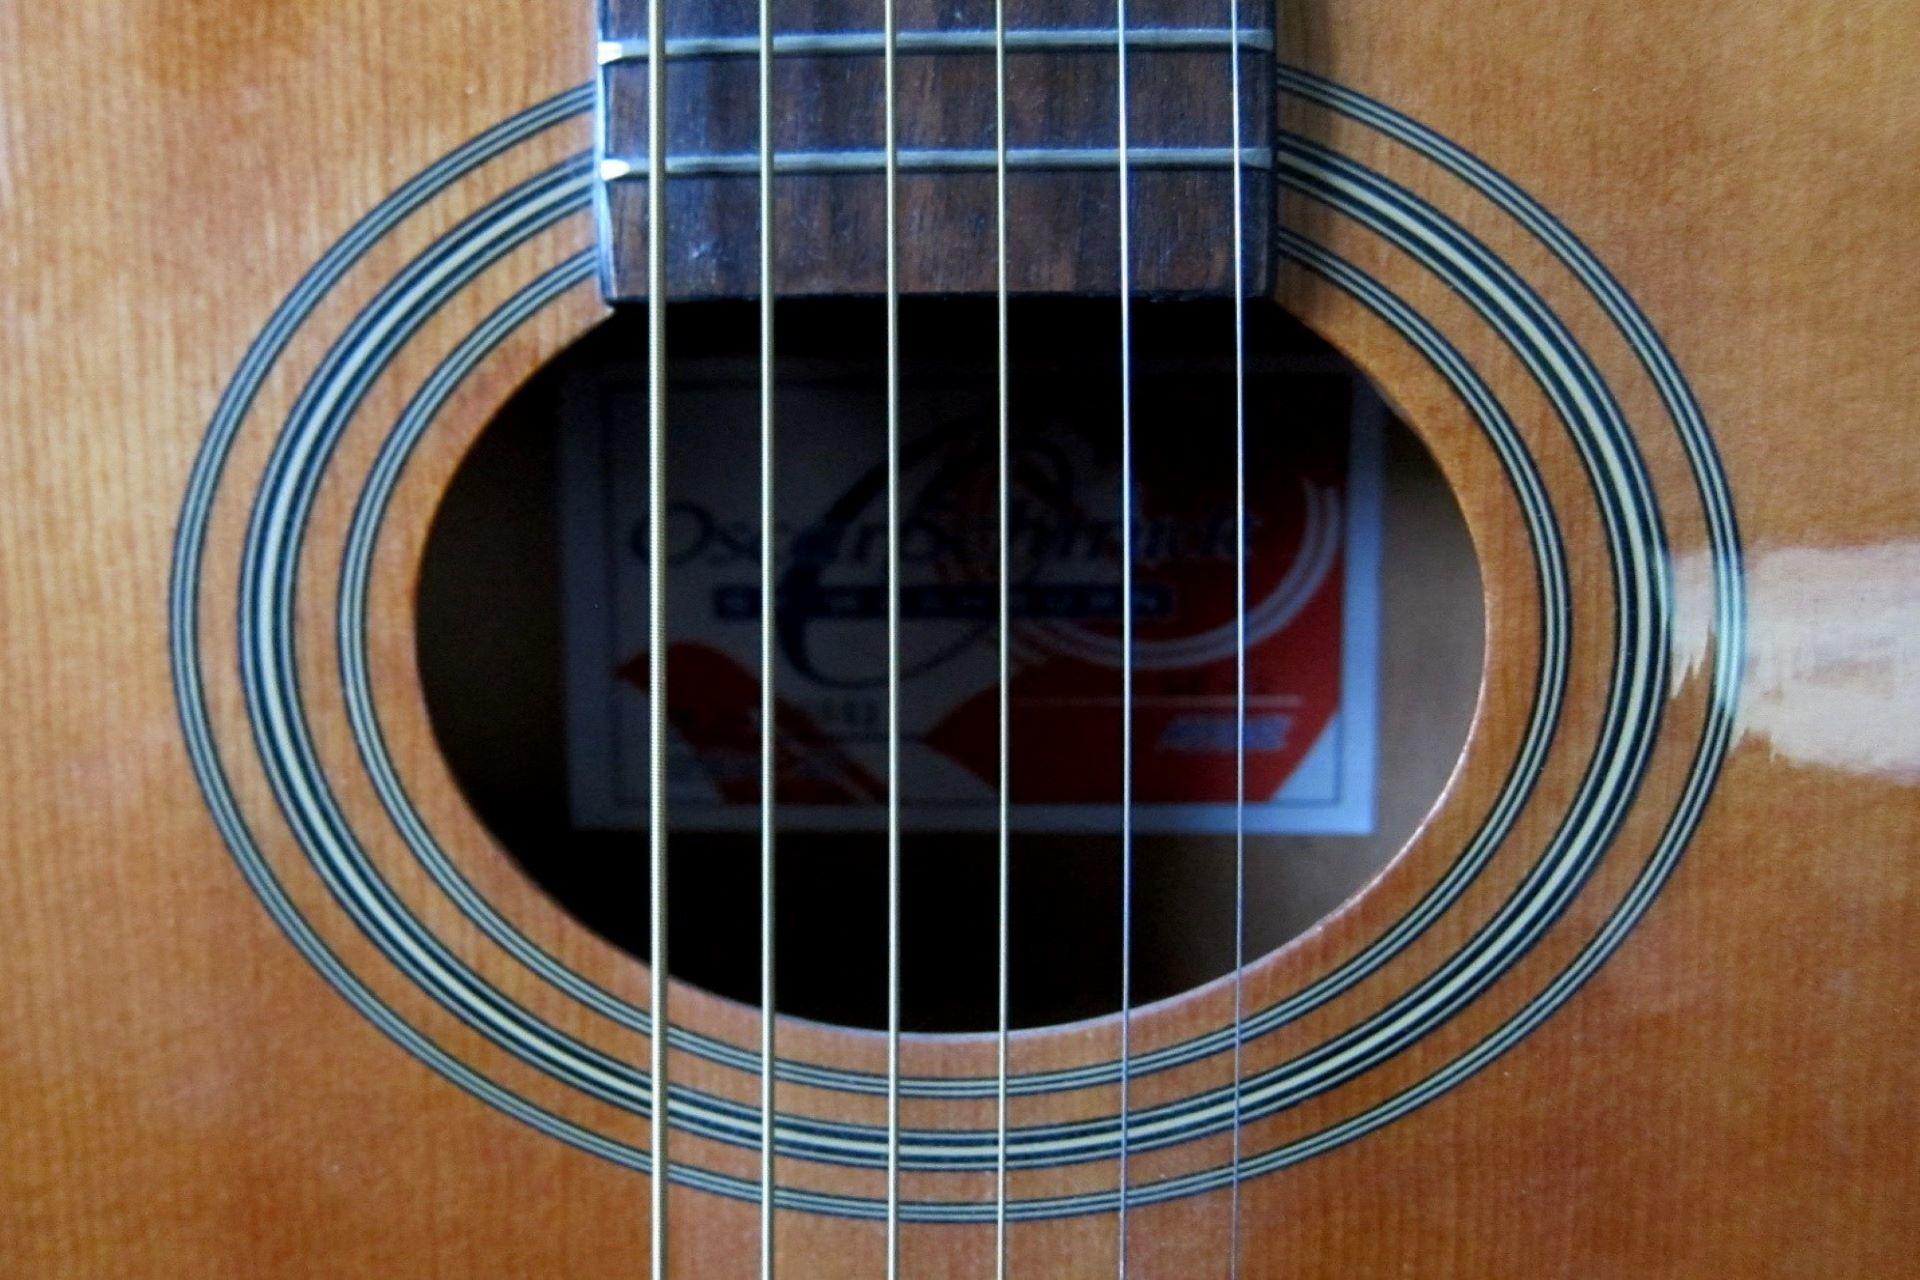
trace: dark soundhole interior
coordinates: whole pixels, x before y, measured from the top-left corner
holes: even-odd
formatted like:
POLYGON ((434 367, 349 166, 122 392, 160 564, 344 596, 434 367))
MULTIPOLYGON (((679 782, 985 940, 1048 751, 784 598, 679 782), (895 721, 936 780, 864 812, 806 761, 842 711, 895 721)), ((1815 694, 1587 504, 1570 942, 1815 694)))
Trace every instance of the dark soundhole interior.
MULTIPOLYGON (((1348 362, 1276 309, 1257 304, 1249 322, 1246 955, 1259 957, 1322 919, 1374 877, 1433 805, 1459 755, 1481 674, 1482 608, 1477 566, 1459 511, 1434 462, 1348 362)), ((638 957, 647 954, 645 315, 621 311, 554 361, 501 408, 451 482, 430 533, 418 586, 419 661, 432 722, 456 779, 505 852, 578 921, 638 957)), ((1011 997, 1015 1026, 1063 1023, 1121 1008, 1119 377, 1115 303, 1029 300, 1012 308, 1011 997)), ((885 331, 878 301, 781 304, 776 483, 777 962, 780 1011, 842 1025, 885 1026, 885 331)), ((903 1005, 908 1030, 974 1032, 995 1025, 997 518, 992 301, 944 299, 903 303, 902 614, 903 1005)), ((1231 971, 1235 949, 1232 312, 1223 302, 1139 303, 1135 331, 1136 515, 1134 1005, 1180 993, 1231 971)), ((759 610, 757 310, 751 303, 676 305, 670 331, 669 761, 671 969, 683 980, 746 1003, 759 1000, 759 610)))

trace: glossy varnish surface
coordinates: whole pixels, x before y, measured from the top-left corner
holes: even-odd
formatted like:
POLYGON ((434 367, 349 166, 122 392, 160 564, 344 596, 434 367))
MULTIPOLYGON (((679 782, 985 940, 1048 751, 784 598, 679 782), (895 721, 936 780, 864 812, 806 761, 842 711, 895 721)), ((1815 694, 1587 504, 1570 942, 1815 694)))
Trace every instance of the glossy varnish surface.
MULTIPOLYGON (((1461 1087, 1360 1141, 1246 1184, 1242 1275, 1900 1275, 1916 1249, 1911 1046, 1920 752, 1913 684, 1920 579, 1917 297, 1916 20, 1904 5, 1647 5, 1589 4, 1283 8, 1282 58, 1391 103, 1513 177, 1592 247, 1649 315, 1702 400, 1738 512, 1748 623, 1737 734, 1700 829, 1643 923, 1563 1010, 1461 1087)), ((413 1061, 315 977, 234 870, 190 769, 168 664, 167 575, 190 469, 223 386, 282 296, 357 216, 467 137, 591 75, 587 4, 202 3, 0 7, 0 589, 5 590, 0 905, 8 936, 0 1053, 8 1116, 0 1188, 0 1270, 19 1275, 632 1275, 645 1267, 645 1184, 506 1117, 413 1061)), ((1676 610, 1671 692, 1636 814, 1566 920, 1468 1011, 1370 1074, 1248 1129, 1250 1152, 1314 1131, 1400 1090, 1470 1048, 1570 961, 1632 878, 1707 712, 1710 574, 1687 462, 1629 352, 1537 242, 1398 145, 1292 99, 1282 124, 1373 166, 1463 222, 1540 289, 1619 391, 1667 519, 1676 610)), ((1539 591, 1512 489, 1460 402, 1400 336, 1324 283, 1284 274, 1286 301, 1367 368, 1429 442, 1458 490, 1488 579, 1489 675, 1474 736, 1448 795, 1403 857, 1348 910, 1248 973, 1250 1005, 1300 989, 1378 937, 1436 878, 1481 818, 1516 749, 1542 641, 1539 591)), ((1398 994, 1453 952, 1516 884, 1579 777, 1604 699, 1614 604, 1582 467, 1539 390, 1457 297, 1380 240, 1294 198, 1281 219, 1386 281, 1452 338, 1510 406, 1566 529, 1574 611, 1567 710, 1516 842, 1450 916, 1370 982, 1248 1048, 1250 1069, 1302 1052, 1398 994)), ((429 515, 464 448, 515 384, 600 314, 591 284, 569 292, 476 369, 408 461, 375 551, 367 645, 386 736, 415 802, 477 888, 550 952, 625 999, 641 999, 646 977, 528 888, 464 807, 434 748, 413 669, 411 586, 429 515)), ((339 710, 332 605, 353 487, 410 384, 537 266, 592 242, 584 214, 542 235, 494 281, 434 318, 350 430, 321 489, 298 598, 302 681, 315 689, 315 735, 351 813, 380 823, 339 710)), ((213 511, 200 629, 213 714, 249 819, 299 905, 326 920, 329 896, 273 819, 235 687, 234 564, 268 439, 242 435, 213 511)), ((645 1123, 569 1092, 490 1046, 397 976, 352 926, 334 919, 325 941, 438 1043, 541 1104, 639 1144, 645 1123)), ((555 1025, 633 1063, 647 1046, 517 971, 442 901, 389 834, 381 866, 450 946, 555 1025)), ((589 144, 583 117, 466 182, 321 307, 336 328, 453 216, 589 144)), ((1131 1275, 1225 1275, 1227 1204, 1217 1193, 1135 1212, 1131 1275)), ((674 1192, 677 1274, 745 1274, 754 1249, 752 1205, 674 1192)), ((1013 1275, 1111 1275, 1114 1223, 1098 1214, 1013 1228, 1013 1275)), ((779 1222, 788 1274, 879 1274, 879 1226, 787 1212, 779 1222)), ((990 1231, 909 1225, 904 1275, 988 1275, 990 1231)), ((1111 1022, 1017 1041, 1015 1071, 1101 1060, 1116 1039, 1111 1022)), ((1142 1014, 1136 1052, 1220 1025, 1220 987, 1142 1014)), ((795 1026, 785 1044, 811 1060, 876 1070, 874 1043, 795 1026)), ((991 1046, 912 1043, 909 1074, 984 1075, 991 1046)), ((704 1033, 751 1045, 751 1016, 688 991, 676 1005, 704 1033)), ((1136 1107, 1221 1084, 1216 1061, 1138 1083, 1136 1107)), ((1016 1195, 1099 1188, 1110 1167, 1022 1174, 1016 1195)), ((916 1103, 910 1125, 983 1128, 990 1105, 916 1103)), ((1092 1092, 1022 1104, 1016 1124, 1112 1110, 1092 1092)), ((793 1088, 788 1103, 877 1123, 877 1103, 793 1088)), ((795 1166, 795 1183, 874 1196, 872 1173, 795 1166)), ((1225 1157, 1211 1148, 1135 1156, 1136 1181, 1225 1157)), ((743 1077, 676 1057, 676 1079, 747 1100, 743 1077)), ((262 395, 282 410, 323 352, 309 343, 262 395)), ((749 1176, 749 1152, 686 1138, 684 1157, 749 1176)))

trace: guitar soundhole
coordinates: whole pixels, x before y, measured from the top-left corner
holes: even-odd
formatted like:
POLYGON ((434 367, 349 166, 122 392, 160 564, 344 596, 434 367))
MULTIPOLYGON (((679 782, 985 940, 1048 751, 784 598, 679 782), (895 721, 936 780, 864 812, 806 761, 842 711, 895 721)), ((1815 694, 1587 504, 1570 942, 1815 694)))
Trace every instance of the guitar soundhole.
MULTIPOLYGON (((1325 918, 1381 871, 1433 804, 1458 759, 1480 682, 1483 617, 1478 570, 1463 519, 1434 461, 1352 365, 1276 308, 1250 312, 1247 423, 1246 956, 1261 956, 1325 918)), ((645 315, 620 311, 530 380, 477 439, 435 515, 418 582, 419 663, 432 724, 475 813, 524 872, 585 926, 638 957, 647 954, 645 315)), ((1119 1010, 1122 858, 1118 346, 1112 301, 1023 300, 1012 311, 1009 464, 1011 1002, 1016 1027, 1060 1023, 1119 1010)), ((877 300, 782 303, 774 503, 778 1001, 781 1012, 859 1028, 885 1026, 885 346, 877 300)), ((976 1032, 995 1026, 999 514, 992 302, 941 298, 903 303, 901 762, 904 1026, 918 1032, 976 1032)), ((1235 952, 1235 467, 1230 308, 1219 302, 1165 302, 1136 307, 1133 1005, 1174 995, 1232 971, 1235 952)), ((757 309, 750 303, 681 304, 671 328, 668 713, 672 969, 687 982, 747 1003, 759 1002, 761 573, 757 309)))

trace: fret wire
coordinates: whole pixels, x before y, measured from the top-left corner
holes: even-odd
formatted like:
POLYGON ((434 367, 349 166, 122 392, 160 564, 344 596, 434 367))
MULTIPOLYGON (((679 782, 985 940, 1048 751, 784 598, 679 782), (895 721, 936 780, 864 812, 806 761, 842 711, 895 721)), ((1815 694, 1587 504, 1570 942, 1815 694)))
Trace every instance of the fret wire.
POLYGON ((900 372, 897 208, 899 160, 896 112, 896 0, 884 0, 883 92, 885 123, 885 208, 887 483, 887 908, 887 1134, 885 1274, 888 1280, 898 1280, 900 1224, 900 905, 900 524, 900 372))
MULTIPOLYGON (((650 1259, 652 1280, 666 1280, 668 1270, 669 1096, 667 1053, 670 1025, 668 998, 666 732, 667 700, 665 507, 666 477, 666 310, 665 249, 666 59, 648 61, 648 374, 649 706, 648 710, 650 911, 649 1000, 653 1022, 648 1046, 652 1098, 650 1133, 650 1259)), ((648 37, 654 48, 663 46, 665 0, 648 0, 648 37)))
POLYGON ((1116 0, 1116 68, 1120 334, 1121 498, 1121 720, 1121 994, 1119 1096, 1120 1141, 1118 1166, 1117 1280, 1127 1280, 1129 1258, 1129 1201, 1130 1069, 1132 1026, 1132 933, 1134 882, 1132 813, 1133 775, 1133 499, 1132 318, 1130 242, 1130 186, 1127 0, 1116 0))
POLYGON ((760 154, 759 186, 760 280, 760 417, 761 751, 761 1065, 760 1100, 762 1115, 760 1233, 760 1280, 773 1280, 775 1269, 774 1196, 776 1172, 775 838, 776 732, 774 645, 774 329, 773 130, 772 85, 773 51, 771 0, 759 0, 759 104, 760 154))
MULTIPOLYGON (((1032 28, 1008 30, 999 25, 989 30, 949 29, 896 32, 895 47, 903 55, 948 52, 968 53, 1105 51, 1114 47, 1119 36, 1113 28, 1032 28)), ((1125 33, 1129 48, 1148 50, 1203 51, 1242 47, 1268 52, 1275 47, 1271 31, 1203 28, 1136 28, 1125 33)), ((885 53, 885 31, 789 32, 774 36, 774 56, 868 56, 885 53)), ((759 56, 760 42, 758 36, 677 36, 666 41, 667 60, 759 56)), ((653 44, 641 39, 600 40, 596 57, 602 66, 647 60, 653 44)))
MULTIPOLYGON (((773 167, 777 175, 820 174, 880 174, 886 171, 886 152, 883 148, 824 151, 792 151, 775 154, 773 167)), ((1092 147, 1009 148, 1006 159, 1008 169, 1027 171, 1074 171, 1118 168, 1117 149, 1092 147)), ((894 163, 899 172, 996 172, 1000 161, 995 148, 928 148, 896 150, 894 163)), ((1230 147, 1177 146, 1131 148, 1128 159, 1133 169, 1230 169, 1236 160, 1230 147)), ((666 169, 667 176, 758 176, 761 160, 757 151, 669 156, 666 169)), ((597 170, 602 182, 645 181, 648 167, 646 158, 604 157, 597 170)), ((1238 158, 1242 168, 1270 169, 1272 157, 1262 148, 1241 147, 1238 158)))
MULTIPOLYGON (((1232 218, 1234 433, 1235 477, 1235 727, 1234 938, 1233 961, 1233 1111, 1229 1213, 1229 1280, 1238 1280, 1240 1270, 1243 1073, 1243 1052, 1246 880, 1247 559, 1245 361, 1244 166, 1237 160, 1242 150, 1242 68, 1240 47, 1236 38, 1230 58, 1230 105, 1233 163, 1231 184, 1232 218)), ((1230 27, 1237 37, 1239 29, 1239 0, 1228 0, 1230 27)))
POLYGON ((1010 857, 1010 645, 1011 603, 1009 542, 1010 466, 1009 274, 1008 259, 1007 37, 1004 0, 995 0, 995 154, 996 315, 998 514, 998 802, 996 1138, 995 1280, 1007 1280, 1007 1255, 1010 930, 1009 911, 1010 857))

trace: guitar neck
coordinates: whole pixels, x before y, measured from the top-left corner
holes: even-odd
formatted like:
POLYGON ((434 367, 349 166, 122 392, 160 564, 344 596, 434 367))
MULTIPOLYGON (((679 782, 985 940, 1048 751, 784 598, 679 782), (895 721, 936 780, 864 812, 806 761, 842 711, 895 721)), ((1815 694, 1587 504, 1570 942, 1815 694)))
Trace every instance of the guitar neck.
MULTIPOLYGON (((1008 287, 1016 293, 1112 294, 1119 288, 1120 32, 1113 6, 1012 0, 999 33, 992 0, 950 6, 902 5, 893 38, 901 291, 930 295, 995 290, 997 170, 1005 162, 1008 287), (998 128, 996 84, 1005 68, 1005 133, 998 128)), ((666 280, 674 298, 753 297, 760 285, 756 227, 762 160, 772 162, 774 283, 783 296, 879 293, 885 286, 886 35, 873 4, 810 5, 770 33, 776 118, 770 157, 763 157, 758 111, 760 34, 754 5, 666 0, 666 280)), ((1218 0, 1176 0, 1137 8, 1125 31, 1130 284, 1136 293, 1200 295, 1232 292, 1234 191, 1240 191, 1244 285, 1254 295, 1271 288, 1274 31, 1268 6, 1249 5, 1236 26, 1218 0)), ((612 296, 630 300, 646 295, 649 53, 646 5, 625 0, 606 5, 598 81, 605 105, 599 151, 612 296)))

